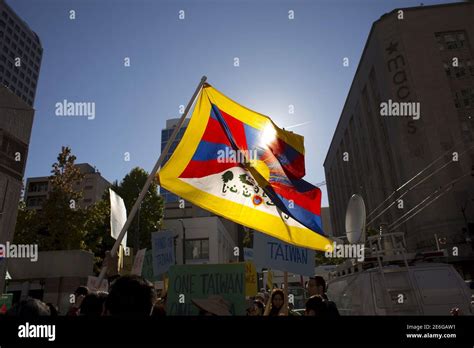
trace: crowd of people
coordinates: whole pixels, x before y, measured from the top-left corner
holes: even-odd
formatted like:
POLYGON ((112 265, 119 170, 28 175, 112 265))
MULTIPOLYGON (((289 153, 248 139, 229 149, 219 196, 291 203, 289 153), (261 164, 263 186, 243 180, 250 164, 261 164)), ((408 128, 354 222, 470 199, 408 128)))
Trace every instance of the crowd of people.
MULTIPOLYGON (((166 310, 167 292, 157 293, 152 283, 140 276, 123 276, 116 279, 111 285, 109 292, 91 291, 85 286, 78 287, 74 294, 74 300, 66 315, 94 318, 105 316, 109 316, 121 318, 133 318, 166 316, 166 310)), ((284 290, 276 288, 269 292, 263 289, 254 297, 249 299, 246 314, 250 316, 286 316, 301 315, 301 312, 294 309, 284 290)), ((306 285, 309 296, 303 314, 307 316, 314 316, 326 318, 339 316, 336 306, 326 295, 326 283, 322 277, 317 276, 310 278, 306 285)), ((43 316, 58 316, 58 309, 53 305, 33 298, 29 298, 19 302, 7 311, 5 315, 18 317, 29 320, 43 316)), ((219 295, 213 295, 206 299, 193 299, 192 302, 200 316, 231 316, 231 304, 219 295)))

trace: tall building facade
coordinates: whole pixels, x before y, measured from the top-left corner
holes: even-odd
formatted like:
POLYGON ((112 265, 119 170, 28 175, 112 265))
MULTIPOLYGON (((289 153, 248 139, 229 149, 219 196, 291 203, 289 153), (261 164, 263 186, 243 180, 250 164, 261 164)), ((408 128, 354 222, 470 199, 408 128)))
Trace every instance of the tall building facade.
MULTIPOLYGON (((42 48, 39 38, 17 14, 6 4, 4 0, 0 0, 0 243, 4 244, 7 241, 13 241, 18 205, 21 193, 23 176, 25 169, 34 115, 32 107, 34 102, 42 54, 42 48)), ((0 259, 0 293, 3 293, 7 263, 7 259, 0 259)))
MULTIPOLYGON (((22 100, 4 87, 0 85, 0 244, 5 244, 6 241, 12 242, 15 228, 19 201, 22 187, 22 181, 26 165, 28 150, 34 115, 34 110, 22 100)), ((0 259, 0 294, 3 292, 6 269, 6 259, 0 259)))
MULTIPOLYGON (((74 191, 83 192, 83 198, 77 203, 81 207, 87 207, 102 199, 105 190, 112 185, 102 176, 101 173, 88 163, 83 163, 75 165, 84 176, 82 180, 77 181, 73 186, 74 191)), ((42 206, 52 188, 49 182, 49 177, 45 176, 43 177, 37 177, 27 178, 25 188, 24 200, 28 209, 41 209, 42 206)))
MULTIPOLYGON (((177 126, 179 122, 179 119, 168 119, 166 122, 166 128, 162 129, 161 136, 161 151, 163 151, 167 144, 174 130, 177 126)), ((162 166, 164 166, 171 156, 182 138, 189 122, 189 119, 186 119, 178 134, 172 144, 170 148, 168 153, 164 159, 162 166)), ((163 198, 165 203, 178 202, 179 198, 177 196, 163 188, 160 187, 160 194, 163 198)))
MULTIPOLYGON (((399 187, 417 174, 423 172, 404 189, 409 188, 422 179, 426 180, 402 197, 403 189, 394 194, 390 202, 396 201, 394 205, 369 225, 377 230, 381 223, 387 223, 392 230, 405 232, 408 249, 418 251, 436 248, 438 242, 449 251, 458 248, 460 259, 472 254, 472 223, 474 219, 474 179, 470 174, 474 159, 474 3, 451 4, 398 9, 384 15, 373 24, 324 163, 334 236, 342 236, 345 232, 344 220, 348 200, 353 193, 363 195, 369 214, 375 209, 399 187), (427 203, 431 203, 409 220, 401 222, 427 203), (403 117, 401 110, 407 111, 403 117)), ((378 214, 370 214, 368 220, 375 218, 378 214)))
POLYGON ((35 98, 41 63, 43 50, 39 37, 12 9, 4 0, 0 0, 0 84, 6 87, 22 99, 28 105, 33 106, 35 98))

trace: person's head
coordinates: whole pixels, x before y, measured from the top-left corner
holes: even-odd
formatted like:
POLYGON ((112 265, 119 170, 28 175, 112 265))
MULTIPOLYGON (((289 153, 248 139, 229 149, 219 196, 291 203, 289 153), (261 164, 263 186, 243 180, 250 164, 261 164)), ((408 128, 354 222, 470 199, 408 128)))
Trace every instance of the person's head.
POLYGON ((26 299, 16 304, 11 308, 7 311, 6 315, 11 316, 18 317, 23 320, 32 320, 44 316, 50 316, 51 314, 49 307, 41 301, 37 299, 31 298, 26 299))
POLYGON ((108 295, 106 292, 92 292, 85 296, 85 297, 81 304, 80 309, 80 315, 90 317, 98 317, 102 315, 103 311, 104 304, 108 295))
POLYGON ((307 284, 307 288, 309 295, 309 296, 318 295, 323 295, 326 291, 326 283, 323 277, 319 276, 315 276, 310 278, 307 284))
POLYGON ((89 292, 89 289, 85 286, 79 286, 75 291, 74 293, 76 297, 81 296, 87 296, 89 292))
POLYGON ((156 293, 152 284, 142 277, 134 275, 124 276, 117 279, 112 283, 110 292, 105 301, 106 310, 111 316, 122 317, 143 317, 150 316, 154 305, 156 301, 156 293))
POLYGON ((305 307, 305 315, 307 316, 311 316, 326 317, 328 313, 328 310, 326 301, 319 295, 312 295, 307 301, 305 307))
POLYGON ((264 292, 260 292, 255 296, 255 300, 260 301, 263 303, 267 303, 265 301, 265 298, 266 300, 264 292))
POLYGON ((284 294, 283 290, 279 289, 274 289, 272 292, 271 298, 271 302, 272 308, 279 309, 284 305, 284 294))
POLYGON ((264 311, 265 307, 263 303, 259 300, 254 300, 251 307, 247 310, 248 317, 249 316, 263 316, 264 311))

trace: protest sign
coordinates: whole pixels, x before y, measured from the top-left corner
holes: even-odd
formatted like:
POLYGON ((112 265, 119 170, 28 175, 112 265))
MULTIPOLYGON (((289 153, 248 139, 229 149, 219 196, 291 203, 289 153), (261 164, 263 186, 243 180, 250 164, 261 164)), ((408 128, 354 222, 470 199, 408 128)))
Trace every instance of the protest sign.
POLYGON ((251 248, 243 248, 244 252, 244 260, 247 261, 252 261, 253 259, 253 249, 251 248))
POLYGON ((236 315, 245 315, 246 306, 245 295, 245 263, 235 263, 233 264, 201 265, 175 265, 169 268, 169 282, 167 308, 167 315, 197 315, 199 311, 197 307, 192 303, 192 299, 207 299, 213 295, 220 295, 231 304, 229 309, 231 314, 236 315))
POLYGON ((97 291, 102 291, 107 292, 108 290, 108 281, 105 279, 104 278, 99 286, 99 284, 98 279, 99 281, 99 278, 94 276, 88 276, 87 287, 90 289, 88 290, 97 291))
POLYGON ((245 295, 248 296, 255 296, 257 293, 257 274, 255 266, 252 262, 246 260, 245 265, 245 284, 246 288, 245 295))
POLYGON ((135 257, 135 258, 131 272, 132 275, 137 275, 141 276, 142 274, 142 270, 145 256, 146 250, 146 248, 138 251, 135 257))
POLYGON ((142 277, 143 277, 153 283, 156 281, 162 280, 162 276, 155 276, 153 270, 153 259, 152 250, 146 250, 142 268, 142 277))
POLYGON ((167 272, 170 266, 175 264, 174 249, 174 239, 172 231, 160 231, 152 233, 152 247, 153 263, 152 261, 153 268, 153 272, 154 276, 157 276, 167 272))
POLYGON ((294 246, 272 237, 255 231, 253 244, 254 248, 254 262, 257 267, 270 268, 275 270, 286 271, 296 274, 306 275, 310 276, 314 274, 315 260, 315 251, 313 250, 294 246))

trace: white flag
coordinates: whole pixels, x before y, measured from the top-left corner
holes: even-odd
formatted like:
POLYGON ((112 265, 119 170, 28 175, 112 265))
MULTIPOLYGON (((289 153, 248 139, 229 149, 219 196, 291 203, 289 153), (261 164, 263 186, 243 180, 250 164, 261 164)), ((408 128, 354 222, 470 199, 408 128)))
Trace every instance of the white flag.
MULTIPOLYGON (((117 239, 127 219, 127 214, 125 205, 123 199, 117 194, 113 190, 109 189, 110 195, 111 213, 110 218, 111 232, 111 236, 115 239, 117 239)), ((127 234, 126 232, 121 244, 126 249, 127 239, 127 234)))

